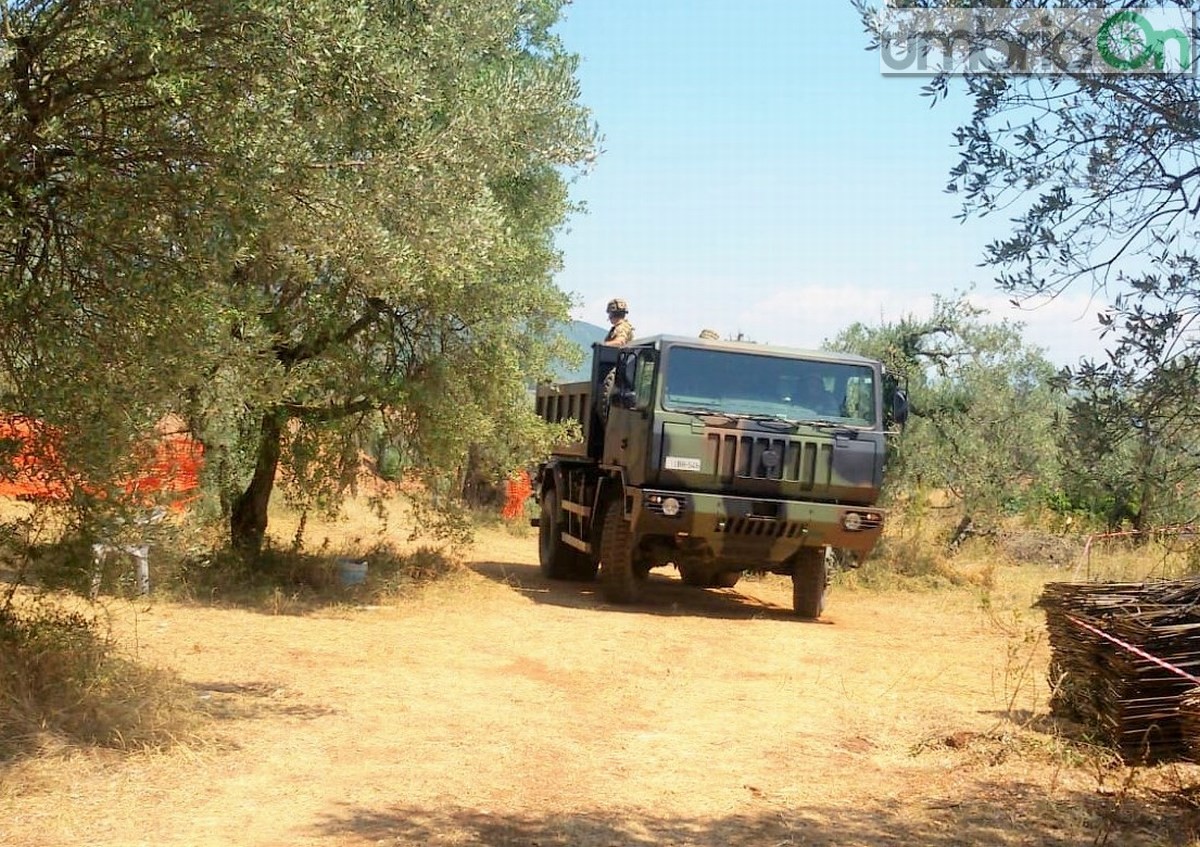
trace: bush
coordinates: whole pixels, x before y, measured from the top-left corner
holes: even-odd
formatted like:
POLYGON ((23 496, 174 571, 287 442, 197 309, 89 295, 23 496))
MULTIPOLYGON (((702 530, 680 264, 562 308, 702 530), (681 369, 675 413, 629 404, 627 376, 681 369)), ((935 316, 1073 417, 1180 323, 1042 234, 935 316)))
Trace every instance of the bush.
POLYGON ((121 749, 139 749, 166 746, 196 726, 195 695, 173 676, 124 660, 90 617, 46 606, 20 611, 12 607, 0 607, 0 756, 5 758, 34 749, 49 735, 69 743, 97 745, 121 749))
POLYGON ((460 564, 440 549, 423 546, 409 553, 401 553, 386 545, 380 545, 364 553, 360 550, 325 550, 319 554, 268 547, 256 554, 249 555, 228 549, 192 558, 180 564, 172 578, 174 592, 187 599, 223 602, 280 612, 303 612, 317 606, 347 602, 379 601, 404 589, 438 580, 457 570, 460 564), (342 585, 339 572, 341 559, 367 562, 367 579, 360 585, 342 585))

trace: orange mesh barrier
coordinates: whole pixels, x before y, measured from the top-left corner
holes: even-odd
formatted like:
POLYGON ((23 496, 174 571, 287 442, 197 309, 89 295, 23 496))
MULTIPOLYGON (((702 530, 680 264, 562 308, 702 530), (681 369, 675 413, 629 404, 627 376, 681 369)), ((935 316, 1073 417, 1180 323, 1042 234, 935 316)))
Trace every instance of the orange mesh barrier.
POLYGON ((50 500, 64 500, 69 493, 65 483, 55 445, 57 433, 39 421, 21 416, 0 417, 0 458, 10 466, 0 472, 0 496, 50 500))
POLYGON ((523 470, 507 479, 506 490, 506 501, 502 511, 503 518, 513 520, 519 518, 523 512, 525 502, 532 492, 532 486, 529 474, 523 470))
POLYGON ((199 488, 199 476, 203 460, 203 446, 186 434, 173 434, 164 437, 155 443, 153 459, 146 465, 143 474, 125 482, 124 487, 129 494, 165 494, 172 495, 170 504, 172 509, 181 510, 196 497, 178 497, 199 488))
MULTIPOLYGON (((58 432, 40 421, 21 416, 0 417, 0 496, 36 500, 60 500, 68 498, 74 475, 65 472, 56 448, 58 432)), ((129 495, 168 495, 173 509, 183 509, 194 497, 181 496, 198 489, 203 457, 203 446, 188 435, 175 433, 161 437, 153 445, 153 451, 138 475, 121 483, 129 495)))

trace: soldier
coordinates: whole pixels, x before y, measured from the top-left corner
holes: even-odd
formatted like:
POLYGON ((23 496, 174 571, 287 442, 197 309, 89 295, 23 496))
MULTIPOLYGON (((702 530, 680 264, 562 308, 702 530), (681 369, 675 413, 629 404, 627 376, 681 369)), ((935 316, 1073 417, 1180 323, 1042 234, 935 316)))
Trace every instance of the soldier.
POLYGON ((815 373, 807 373, 802 380, 799 400, 801 404, 819 414, 828 414, 835 415, 839 413, 839 404, 832 394, 825 387, 823 379, 815 373))
MULTIPOLYGON (((634 326, 627 320, 628 304, 623 299, 615 298, 608 302, 606 309, 610 321, 611 327, 602 344, 610 346, 624 346, 634 339, 634 326)), ((616 374, 615 367, 609 370, 602 381, 600 393, 597 399, 597 408, 602 420, 607 421, 616 374)))
POLYGON ((706 328, 699 333, 699 338, 703 340, 720 340, 719 334, 714 330, 706 328))
POLYGON ((611 327, 603 343, 612 346, 623 346, 634 339, 634 326, 627 320, 628 306, 624 299, 616 298, 609 301, 606 308, 611 327))

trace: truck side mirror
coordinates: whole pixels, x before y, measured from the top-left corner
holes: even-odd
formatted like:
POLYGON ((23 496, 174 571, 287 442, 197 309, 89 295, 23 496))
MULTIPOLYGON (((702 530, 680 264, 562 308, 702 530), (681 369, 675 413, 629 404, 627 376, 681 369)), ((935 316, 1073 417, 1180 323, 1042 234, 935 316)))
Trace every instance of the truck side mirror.
POLYGON ((884 394, 887 423, 891 425, 903 426, 909 418, 910 410, 910 404, 906 389, 901 387, 895 375, 885 372, 883 376, 883 394, 884 394))
POLYGON ((616 386, 618 395, 632 391, 636 383, 637 354, 631 351, 622 352, 618 360, 616 375, 616 386))

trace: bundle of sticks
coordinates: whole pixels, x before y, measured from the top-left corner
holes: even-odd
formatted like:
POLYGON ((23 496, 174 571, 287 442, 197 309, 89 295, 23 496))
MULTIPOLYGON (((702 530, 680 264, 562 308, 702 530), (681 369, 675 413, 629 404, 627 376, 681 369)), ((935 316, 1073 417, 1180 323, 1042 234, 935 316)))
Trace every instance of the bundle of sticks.
POLYGON ((1052 654, 1050 668, 1053 713, 1085 724, 1129 762, 1148 762, 1179 758, 1200 758, 1200 633, 1200 577, 1150 583, 1048 583, 1037 604, 1045 610, 1052 654))

